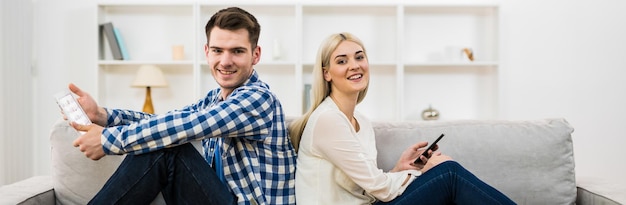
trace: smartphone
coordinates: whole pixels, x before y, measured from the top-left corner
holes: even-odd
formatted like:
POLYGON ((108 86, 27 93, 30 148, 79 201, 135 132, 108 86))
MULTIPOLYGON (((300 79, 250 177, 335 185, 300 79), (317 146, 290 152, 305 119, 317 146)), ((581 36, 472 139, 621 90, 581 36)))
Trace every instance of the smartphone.
MULTIPOLYGON (((58 105, 62 111, 69 121, 77 123, 83 125, 88 125, 92 123, 74 96, 68 89, 63 91, 55 94, 54 96, 58 105)), ((79 133, 84 134, 82 131, 79 133)))
MULTIPOLYGON (((429 158, 428 154, 430 150, 432 150, 438 142, 440 140, 441 140, 444 135, 445 134, 441 134, 434 142, 430 144, 426 150, 422 153, 422 156, 429 158)), ((422 162, 421 157, 419 157, 413 162, 416 164, 420 163, 425 164, 425 162, 422 162)))

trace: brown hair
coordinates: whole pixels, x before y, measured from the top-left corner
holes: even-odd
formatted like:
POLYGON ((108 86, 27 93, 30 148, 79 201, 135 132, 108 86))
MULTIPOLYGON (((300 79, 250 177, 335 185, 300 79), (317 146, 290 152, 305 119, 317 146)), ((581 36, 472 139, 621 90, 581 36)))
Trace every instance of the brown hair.
POLYGON ((251 44, 251 48, 253 49, 257 46, 260 33, 260 26, 257 20, 253 15, 246 11, 240 8, 236 7, 230 7, 221 10, 215 13, 210 19, 207 23, 205 27, 205 32, 208 44, 209 39, 211 32, 211 30, 215 27, 232 31, 244 28, 248 31, 249 36, 249 40, 251 44))

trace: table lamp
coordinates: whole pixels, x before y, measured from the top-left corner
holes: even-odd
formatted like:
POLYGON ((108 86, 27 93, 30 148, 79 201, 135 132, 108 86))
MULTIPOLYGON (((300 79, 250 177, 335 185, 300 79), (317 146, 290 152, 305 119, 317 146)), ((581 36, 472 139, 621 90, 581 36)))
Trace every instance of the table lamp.
POLYGON ((143 108, 143 112, 147 113, 154 114, 154 110, 151 97, 151 87, 166 87, 168 84, 160 68, 156 66, 152 65, 142 65, 138 70, 135 78, 132 84, 132 87, 146 87, 146 96, 143 108))

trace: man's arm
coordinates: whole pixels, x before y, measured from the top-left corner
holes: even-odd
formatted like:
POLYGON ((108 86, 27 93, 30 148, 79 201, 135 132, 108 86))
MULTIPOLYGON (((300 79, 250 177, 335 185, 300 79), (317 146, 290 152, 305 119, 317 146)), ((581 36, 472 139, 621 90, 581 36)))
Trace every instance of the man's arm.
POLYGON ((106 123, 103 127, 110 127, 124 125, 128 125, 132 123, 137 122, 141 120, 146 119, 152 116, 151 114, 140 112, 130 110, 118 109, 103 108, 104 112, 107 117, 106 123))
MULTIPOLYGON (((120 109, 102 108, 103 115, 107 117, 106 119, 106 123, 101 126, 108 127, 123 125, 128 125, 135 122, 139 122, 141 120, 149 118, 156 115, 140 112, 130 110, 120 109)), ((194 104, 188 105, 178 111, 190 111, 199 110, 199 108, 206 104, 208 97, 200 100, 194 104)), ((212 91, 207 95, 212 95, 216 92, 212 91)))
POLYGON ((125 153, 138 154, 157 150, 162 148, 185 143, 190 141, 212 137, 242 137, 252 140, 261 140, 266 137, 272 124, 275 100, 268 90, 255 87, 238 88, 229 98, 212 106, 205 105, 197 110, 186 110, 174 111, 161 115, 156 115, 150 118, 141 120, 127 125, 105 128, 102 133, 102 141, 105 154, 121 154, 125 153))

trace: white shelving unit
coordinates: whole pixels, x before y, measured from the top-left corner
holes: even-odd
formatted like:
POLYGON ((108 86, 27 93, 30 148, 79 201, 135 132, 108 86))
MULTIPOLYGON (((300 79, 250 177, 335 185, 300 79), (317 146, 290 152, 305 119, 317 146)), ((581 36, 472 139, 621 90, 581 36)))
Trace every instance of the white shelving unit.
MULTIPOLYGON (((129 3, 104 1, 97 4, 98 24, 110 22, 121 31, 131 60, 113 61, 107 44, 99 44, 100 50, 97 63, 97 97, 101 104, 108 106, 141 109, 145 95, 144 90, 130 87, 136 71, 142 64, 154 64, 162 68, 170 84, 167 88, 153 89, 152 95, 156 113, 179 108, 204 96, 208 90, 217 87, 204 57, 203 48, 205 41, 204 27, 210 16, 220 9, 230 6, 240 6, 256 16, 262 27, 259 43, 262 49, 261 61, 255 68, 262 78, 279 97, 288 116, 299 116, 303 109, 303 93, 304 85, 311 82, 311 74, 315 56, 321 40, 330 34, 345 31, 353 33, 364 41, 370 62, 371 81, 368 96, 357 109, 372 119, 401 121, 420 120, 421 111, 431 106, 441 112, 441 119, 490 119, 498 117, 498 74, 499 66, 498 3, 494 1, 459 2, 443 1, 431 1, 406 3, 394 2, 293 2, 287 1, 270 2, 238 1, 234 3, 223 1, 170 1, 129 3), (172 61, 171 50, 172 45, 184 45, 186 57, 183 61, 172 61), (471 48, 476 59, 471 62, 460 55, 463 47, 471 48)), ((97 31, 94 39, 101 39, 97 31)))

